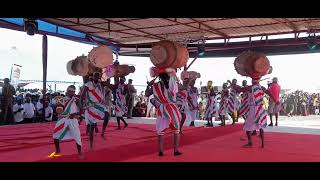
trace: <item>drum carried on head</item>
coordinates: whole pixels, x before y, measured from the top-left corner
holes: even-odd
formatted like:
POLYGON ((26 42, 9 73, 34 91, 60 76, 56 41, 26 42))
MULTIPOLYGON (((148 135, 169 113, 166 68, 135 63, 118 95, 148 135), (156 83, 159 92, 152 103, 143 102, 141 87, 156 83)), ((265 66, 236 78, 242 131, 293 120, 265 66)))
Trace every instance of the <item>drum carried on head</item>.
POLYGON ((71 75, 75 75, 84 76, 88 74, 89 70, 89 63, 86 56, 79 56, 73 60, 72 60, 67 63, 67 72, 71 75))
POLYGON ((272 71, 272 67, 270 66, 270 62, 266 56, 262 53, 255 52, 251 51, 247 51, 242 53, 235 59, 234 63, 235 69, 239 75, 250 77, 255 79, 271 73, 272 71))
POLYGON ((113 63, 113 53, 111 49, 106 46, 103 45, 103 46, 94 47, 89 53, 88 58, 89 62, 93 64, 96 67, 100 68, 104 68, 113 63))
POLYGON ((158 68, 162 69, 167 68, 180 68, 184 66, 187 62, 189 58, 189 53, 187 48, 180 44, 179 43, 166 40, 164 40, 158 42, 154 44, 150 53, 150 59, 153 64, 158 68))
POLYGON ((110 65, 108 66, 102 70, 102 79, 105 80, 112 77, 123 77, 135 72, 135 68, 134 66, 124 65, 110 65))

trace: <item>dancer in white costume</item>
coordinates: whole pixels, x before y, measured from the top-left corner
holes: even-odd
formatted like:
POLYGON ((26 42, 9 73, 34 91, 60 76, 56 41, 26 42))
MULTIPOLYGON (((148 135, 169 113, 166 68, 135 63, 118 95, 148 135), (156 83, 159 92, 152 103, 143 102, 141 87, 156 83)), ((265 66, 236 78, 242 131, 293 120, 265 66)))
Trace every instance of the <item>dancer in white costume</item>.
POLYGON ((234 86, 238 86, 237 84, 237 80, 235 79, 233 79, 231 83, 231 81, 227 81, 233 86, 230 87, 230 91, 229 96, 227 102, 227 109, 228 113, 232 119, 233 122, 232 123, 234 126, 235 122, 238 122, 238 113, 240 105, 239 95, 234 88, 231 87, 234 86))
POLYGON ((217 118, 219 115, 219 110, 218 99, 217 101, 218 96, 215 91, 211 91, 209 96, 207 105, 206 107, 205 118, 208 122, 208 126, 211 127, 213 127, 212 117, 217 118))
MULTIPOLYGON (((104 86, 105 96, 105 104, 106 108, 104 120, 103 125, 102 132, 101 136, 105 139, 104 135, 106 130, 106 128, 110 119, 111 114, 112 100, 112 89, 110 87, 106 86, 104 86)), ((108 79, 107 82, 107 84, 110 84, 110 79, 108 79)))
POLYGON ((198 89, 194 86, 195 84, 196 79, 192 79, 189 84, 190 86, 188 90, 188 96, 190 104, 190 107, 192 107, 190 114, 191 112, 191 121, 190 126, 194 126, 194 121, 196 120, 198 111, 199 111, 199 107, 198 102, 199 94, 198 89))
POLYGON ((176 98, 178 91, 178 83, 175 70, 165 69, 160 69, 159 77, 160 81, 156 83, 153 81, 147 83, 148 85, 145 94, 148 97, 153 94, 155 96, 150 100, 157 109, 156 132, 157 130, 158 138, 159 152, 158 156, 163 156, 164 135, 166 130, 170 129, 174 131, 174 156, 178 156, 182 154, 182 153, 178 151, 179 144, 180 140, 180 136, 179 132, 181 115, 176 104, 176 98))
POLYGON ((85 103, 86 107, 82 106, 85 110, 85 120, 87 127, 89 124, 89 134, 90 150, 92 150, 93 146, 93 139, 94 135, 93 135, 95 127, 96 127, 97 120, 104 120, 105 116, 106 109, 105 102, 105 94, 101 84, 99 80, 100 80, 101 76, 101 73, 97 72, 96 71, 93 75, 93 80, 85 84, 81 95, 81 103, 87 102, 85 103))
POLYGON ((128 124, 124 119, 123 116, 127 113, 128 109, 126 105, 126 101, 125 97, 126 93, 125 88, 124 82, 125 84, 125 77, 120 77, 120 82, 117 87, 116 91, 115 108, 115 112, 117 120, 118 128, 116 129, 120 130, 121 129, 120 124, 120 120, 125 124, 124 128, 125 128, 129 125, 128 124))
POLYGON ((80 112, 80 101, 78 97, 76 97, 75 92, 75 86, 71 85, 72 86, 69 86, 66 93, 66 97, 64 99, 64 110, 55 126, 53 136, 56 151, 50 154, 48 157, 56 157, 60 156, 60 149, 59 145, 61 140, 66 140, 73 139, 76 141, 77 151, 78 149, 79 158, 83 158, 81 147, 82 147, 81 138, 78 119, 82 120, 82 119, 81 115, 79 118, 80 112))

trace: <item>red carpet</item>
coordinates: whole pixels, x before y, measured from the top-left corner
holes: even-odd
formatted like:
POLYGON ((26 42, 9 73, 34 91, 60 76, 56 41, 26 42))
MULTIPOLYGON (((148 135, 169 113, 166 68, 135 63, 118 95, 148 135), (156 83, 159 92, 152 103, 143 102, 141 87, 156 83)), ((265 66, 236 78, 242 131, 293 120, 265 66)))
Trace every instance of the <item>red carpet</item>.
MULTIPOLYGON (((254 147, 248 149, 240 147, 247 141, 241 141, 239 137, 244 137, 241 125, 223 127, 207 128, 200 127, 196 128, 185 128, 184 134, 181 137, 180 149, 184 154, 178 157, 173 156, 172 136, 171 132, 166 135, 164 157, 157 157, 157 141, 154 130, 154 125, 136 124, 129 124, 128 128, 124 130, 115 130, 115 125, 111 123, 107 129, 106 140, 101 139, 100 134, 96 134, 94 148, 93 152, 88 152, 88 138, 84 135, 85 129, 84 123, 81 126, 82 137, 85 158, 81 161, 89 162, 90 161, 110 162, 119 161, 139 161, 143 162, 164 161, 179 161, 183 162, 188 161, 221 161, 225 162, 234 161, 320 161, 320 137, 316 135, 307 135, 283 133, 266 133, 266 146, 263 150, 259 147, 260 141, 258 137, 254 137, 254 147)), ((52 159, 48 159, 47 155, 51 153, 54 149, 51 135, 54 124, 50 123, 48 124, 32 124, 0 127, 0 161, 53 161, 58 162, 75 161, 79 161, 76 154, 76 147, 74 141, 70 141, 61 143, 62 157, 52 159)))

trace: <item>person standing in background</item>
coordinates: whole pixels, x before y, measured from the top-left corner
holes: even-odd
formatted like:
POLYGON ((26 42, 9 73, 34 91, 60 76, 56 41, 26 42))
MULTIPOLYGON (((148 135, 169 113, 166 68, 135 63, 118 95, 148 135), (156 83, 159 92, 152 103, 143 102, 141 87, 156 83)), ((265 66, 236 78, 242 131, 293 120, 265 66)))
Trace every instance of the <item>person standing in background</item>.
POLYGON ((125 84, 125 77, 120 77, 120 81, 117 85, 116 93, 115 106, 115 111, 118 127, 117 129, 119 130, 121 129, 120 124, 120 120, 125 124, 124 128, 125 128, 129 125, 128 124, 124 119, 123 117, 128 110, 126 104, 125 96, 126 94, 125 87, 124 82, 125 84))
POLYGON ((51 122, 52 120, 53 112, 53 108, 49 105, 49 101, 46 101, 45 104, 44 109, 45 107, 45 118, 44 118, 46 122, 51 122))
POLYGON ((22 124, 24 119, 23 116, 24 112, 24 108, 22 102, 24 101, 20 99, 16 101, 18 102, 14 104, 16 105, 13 106, 13 110, 15 122, 17 124, 22 124))
POLYGON ((1 124, 1 125, 8 124, 15 124, 13 113, 13 97, 16 93, 15 89, 9 82, 11 81, 7 78, 5 78, 4 81, 4 85, 2 89, 3 94, 3 98, 1 104, 1 109, 4 115, 3 116, 3 120, 1 124))
POLYGON ((276 121, 275 126, 278 126, 278 118, 280 110, 281 105, 280 102, 280 96, 281 88, 279 84, 278 85, 278 80, 275 76, 272 81, 273 81, 268 90, 270 92, 271 98, 269 98, 269 104, 268 111, 270 118, 270 122, 269 126, 273 126, 272 115, 275 115, 276 121))
POLYGON ((127 117, 128 119, 132 119, 132 114, 134 105, 135 97, 137 91, 136 90, 132 84, 132 79, 129 79, 128 81, 127 90, 128 94, 127 92, 127 102, 128 110, 127 117))
POLYGON ((34 105, 31 101, 31 99, 32 98, 28 97, 27 96, 26 101, 23 106, 24 106, 24 121, 27 123, 32 123, 34 118, 35 112, 36 110, 34 105))

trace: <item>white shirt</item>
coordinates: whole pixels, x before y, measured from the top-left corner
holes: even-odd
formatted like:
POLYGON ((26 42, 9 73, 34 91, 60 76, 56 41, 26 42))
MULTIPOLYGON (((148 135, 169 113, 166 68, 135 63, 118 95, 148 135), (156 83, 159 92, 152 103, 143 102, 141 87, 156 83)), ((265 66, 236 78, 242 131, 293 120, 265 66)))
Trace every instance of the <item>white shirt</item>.
MULTIPOLYGON (((43 106, 41 102, 37 102, 36 107, 38 113, 39 111, 39 110, 43 108, 43 106)), ((41 111, 40 113, 42 113, 41 111)))
POLYGON ((45 119, 48 121, 52 121, 53 111, 52 107, 48 106, 49 107, 45 108, 45 119), (50 118, 49 116, 48 118, 49 114, 51 114, 50 118))
POLYGON ((33 118, 34 116, 35 107, 34 107, 33 103, 29 102, 31 103, 26 103, 22 106, 24 106, 24 112, 25 110, 24 117, 25 118, 33 118))
POLYGON ((20 111, 21 112, 17 112, 21 107, 23 109, 24 109, 24 105, 21 104, 20 106, 17 104, 16 103, 13 107, 13 112, 16 112, 18 113, 14 114, 15 123, 16 122, 20 122, 24 120, 23 114, 24 112, 24 110, 20 111))

